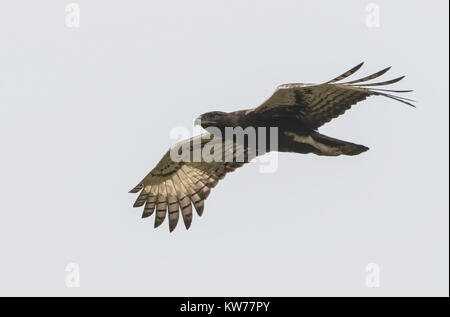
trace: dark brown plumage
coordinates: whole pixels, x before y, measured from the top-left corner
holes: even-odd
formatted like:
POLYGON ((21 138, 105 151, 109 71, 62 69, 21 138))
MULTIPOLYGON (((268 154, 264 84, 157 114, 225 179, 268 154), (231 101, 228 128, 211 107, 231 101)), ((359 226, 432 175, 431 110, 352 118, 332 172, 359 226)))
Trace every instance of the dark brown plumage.
POLYGON ((209 132, 214 127, 222 132, 222 138, 215 138, 213 134, 207 133, 184 141, 178 146, 188 148, 189 160, 175 162, 170 156, 171 151, 167 152, 153 170, 130 192, 135 193, 141 191, 133 207, 144 207, 143 218, 148 217, 155 213, 155 227, 159 227, 168 216, 170 231, 174 230, 178 222, 180 209, 186 229, 190 227, 192 220, 192 204, 200 217, 203 213, 204 202, 211 190, 226 174, 247 163, 254 157, 271 150, 269 142, 263 149, 251 145, 247 139, 243 142, 234 138, 228 139, 224 137, 226 127, 266 128, 266 134, 271 127, 278 127, 278 152, 311 153, 328 156, 347 155, 356 155, 368 150, 365 146, 339 140, 321 134, 316 130, 324 124, 341 115, 353 105, 371 96, 383 96, 414 107, 413 100, 391 94, 411 92, 411 90, 393 90, 372 88, 393 84, 405 77, 401 77, 386 81, 371 83, 366 82, 379 77, 387 72, 390 67, 365 77, 342 83, 337 83, 356 72, 364 64, 362 63, 343 74, 323 84, 305 84, 297 83, 280 85, 271 97, 256 108, 229 113, 217 112, 206 113, 199 117, 199 123, 209 132), (214 159, 208 162, 201 155, 199 160, 193 160, 196 153, 212 145, 218 146, 211 149, 214 159))

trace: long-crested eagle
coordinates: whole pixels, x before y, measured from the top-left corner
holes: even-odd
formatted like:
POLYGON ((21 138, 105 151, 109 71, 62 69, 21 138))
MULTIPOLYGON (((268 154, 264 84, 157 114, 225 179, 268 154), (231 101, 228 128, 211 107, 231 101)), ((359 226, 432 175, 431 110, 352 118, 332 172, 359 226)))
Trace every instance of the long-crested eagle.
MULTIPOLYGON (((384 96, 414 107, 413 100, 398 96, 391 93, 407 93, 413 90, 389 90, 376 87, 393 84, 401 80, 404 76, 387 81, 366 83, 371 80, 379 77, 387 72, 390 67, 384 69, 371 75, 347 82, 339 82, 361 69, 362 63, 337 77, 322 84, 310 84, 294 83, 279 85, 271 97, 255 108, 227 113, 215 111, 206 113, 197 118, 203 128, 207 130, 214 127, 222 131, 227 127, 258 128, 267 128, 274 127, 278 129, 277 140, 279 152, 308 153, 327 156, 348 155, 357 155, 369 149, 365 146, 343 141, 320 134, 317 130, 320 126, 341 115, 353 105, 371 96, 384 96)), ((170 149, 152 171, 134 188, 129 192, 134 193, 141 191, 134 205, 138 207, 145 205, 142 217, 150 217, 156 209, 154 228, 162 224, 168 212, 169 230, 173 231, 178 222, 180 209, 186 229, 190 227, 193 215, 192 204, 200 217, 203 213, 204 202, 213 187, 228 173, 250 161, 250 152, 254 156, 264 154, 272 149, 266 143, 263 150, 247 142, 237 141, 237 138, 215 138, 211 132, 181 142, 181 146, 188 150, 188 160, 174 160, 170 149), (215 158, 206 160, 202 156, 197 160, 192 159, 196 150, 201 150, 214 139, 216 144, 207 151, 215 158), (243 155, 243 159, 236 158, 243 155)))

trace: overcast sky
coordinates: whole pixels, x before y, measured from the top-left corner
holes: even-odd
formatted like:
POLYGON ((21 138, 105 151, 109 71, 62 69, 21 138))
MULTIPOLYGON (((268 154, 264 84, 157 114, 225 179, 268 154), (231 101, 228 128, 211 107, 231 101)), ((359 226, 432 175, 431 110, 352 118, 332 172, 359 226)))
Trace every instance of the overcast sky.
POLYGON ((265 296, 357 295, 362 296, 419 295, 449 295, 449 184, 448 1, 378 1, 368 7, 369 1, 176 1, 132 1, 80 0, 66 12, 66 1, 2 1, 0 5, 0 132, 1 148, 0 295, 34 295, 265 296), (324 82, 365 60, 360 76, 393 66, 386 79, 407 75, 395 88, 416 90, 411 96, 418 101, 416 109, 388 99, 374 97, 355 106, 343 116, 320 129, 324 134, 370 147, 370 151, 354 157, 320 157, 313 155, 280 154, 275 173, 261 173, 257 164, 247 166, 227 176, 209 195, 202 218, 195 215, 191 229, 186 231, 182 223, 169 235, 167 221, 155 231, 152 218, 140 219, 142 210, 131 208, 137 196, 126 193, 151 170, 174 141, 169 134, 177 127, 189 128, 198 115, 212 110, 232 111, 256 106, 269 96, 277 85, 290 82, 324 82))

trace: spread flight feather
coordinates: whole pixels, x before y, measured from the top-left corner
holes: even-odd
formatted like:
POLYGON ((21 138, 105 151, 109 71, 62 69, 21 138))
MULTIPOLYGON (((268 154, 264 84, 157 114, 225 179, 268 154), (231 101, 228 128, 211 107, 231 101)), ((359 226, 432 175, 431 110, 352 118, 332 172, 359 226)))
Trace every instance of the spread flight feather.
MULTIPOLYGON (((341 115, 355 104, 371 96, 383 96, 414 107, 411 100, 391 93, 407 93, 413 90, 398 90, 375 88, 374 87, 390 85, 402 80, 404 76, 385 81, 368 83, 366 82, 380 77, 389 71, 390 67, 359 79, 338 83, 357 72, 364 65, 361 63, 331 80, 321 84, 286 84, 278 86, 272 96, 256 108, 228 114, 240 122, 250 122, 254 125, 263 126, 273 126, 274 122, 280 122, 277 127, 282 130, 279 140, 289 145, 280 151, 286 152, 311 153, 330 156, 343 154, 348 155, 356 155, 367 150, 367 147, 321 135, 316 131, 320 126, 341 115), (287 128, 282 124, 293 121, 297 124, 302 134, 291 127, 287 128), (300 147, 288 148, 291 142, 305 142, 300 147)), ((151 172, 134 188, 130 192, 139 194, 133 207, 145 206, 141 217, 145 218, 155 214, 154 226, 158 227, 168 218, 170 232, 174 230, 178 222, 180 210, 186 229, 191 226, 193 216, 192 205, 200 217, 203 213, 205 199, 209 196, 210 192, 225 175, 249 162, 249 153, 257 151, 231 140, 221 139, 220 144, 222 160, 205 161, 202 157, 200 162, 187 161, 175 162, 170 158, 170 149, 151 172), (237 161, 237 156, 244 154, 244 161, 237 161), (230 161, 223 159, 225 156, 234 158, 230 161)), ((191 159, 196 147, 202 149, 214 137, 207 133, 184 141, 183 144, 188 144, 191 159)))

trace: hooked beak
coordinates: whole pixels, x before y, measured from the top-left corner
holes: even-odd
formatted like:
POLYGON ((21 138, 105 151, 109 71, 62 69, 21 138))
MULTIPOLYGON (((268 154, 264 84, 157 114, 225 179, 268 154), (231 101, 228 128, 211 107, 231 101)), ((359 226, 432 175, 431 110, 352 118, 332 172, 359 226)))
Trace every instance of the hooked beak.
POLYGON ((194 126, 201 126, 201 120, 202 122, 201 117, 202 116, 200 116, 196 118, 194 122, 194 126))

